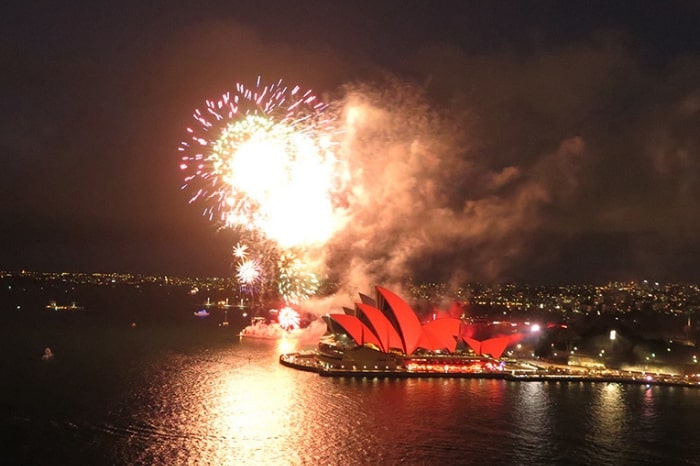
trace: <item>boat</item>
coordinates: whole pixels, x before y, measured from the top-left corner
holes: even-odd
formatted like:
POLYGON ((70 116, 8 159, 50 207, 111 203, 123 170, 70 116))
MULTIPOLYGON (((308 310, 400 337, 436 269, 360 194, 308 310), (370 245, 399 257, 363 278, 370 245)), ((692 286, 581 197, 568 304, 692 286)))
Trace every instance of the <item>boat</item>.
POLYGON ((278 323, 274 322, 268 323, 264 317, 254 317, 251 324, 243 329, 239 334, 240 337, 267 340, 279 340, 287 333, 278 323))
POLYGON ((205 309, 201 309, 201 310, 193 312, 196 317, 207 317, 211 314, 205 309))
POLYGON ((54 358, 54 355, 50 347, 46 347, 42 355, 42 360, 46 361, 51 360, 54 358))
POLYGON ((82 310, 84 308, 79 305, 74 301, 69 305, 60 305, 54 300, 50 300, 46 307, 47 310, 58 311, 82 310))

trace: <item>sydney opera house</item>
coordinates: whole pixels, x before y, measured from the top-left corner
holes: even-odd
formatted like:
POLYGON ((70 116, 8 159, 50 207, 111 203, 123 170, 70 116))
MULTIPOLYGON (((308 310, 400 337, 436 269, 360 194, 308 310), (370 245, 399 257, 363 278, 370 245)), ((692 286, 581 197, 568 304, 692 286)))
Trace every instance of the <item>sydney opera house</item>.
POLYGON ((423 322, 407 302, 388 289, 376 286, 376 299, 360 294, 360 302, 356 303, 354 308, 344 308, 344 312, 324 315, 327 331, 319 343, 315 361, 316 369, 323 374, 364 372, 459 373, 480 373, 498 371, 503 367, 500 359, 507 348, 521 339, 523 334, 512 331, 507 334, 480 336, 476 326, 456 317, 435 317, 423 322))
POLYGON ((634 370, 591 370, 582 366, 553 365, 549 363, 539 364, 530 359, 534 354, 521 358, 503 357, 510 346, 527 347, 525 335, 538 333, 539 327, 525 322, 521 325, 513 322, 481 322, 452 315, 438 316, 437 311, 422 319, 402 298, 385 288, 376 287, 376 299, 360 294, 360 301, 352 308, 344 308, 344 313, 332 313, 324 316, 327 328, 316 350, 280 355, 280 364, 297 369, 315 372, 322 376, 379 377, 448 377, 491 378, 515 381, 603 381, 615 383, 649 384, 698 387, 700 383, 695 375, 651 374, 634 370))

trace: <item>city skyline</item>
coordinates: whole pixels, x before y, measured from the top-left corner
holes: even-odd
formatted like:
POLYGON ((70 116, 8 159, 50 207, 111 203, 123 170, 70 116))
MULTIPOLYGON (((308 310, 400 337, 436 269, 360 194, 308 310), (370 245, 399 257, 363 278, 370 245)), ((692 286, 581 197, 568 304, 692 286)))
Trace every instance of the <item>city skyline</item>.
POLYGON ((253 82, 258 76, 306 85, 332 105, 346 103, 348 94, 361 92, 378 100, 376 115, 415 116, 389 128, 396 145, 376 145, 368 181, 391 190, 383 205, 370 205, 342 237, 327 248, 329 270, 358 265, 377 281, 406 279, 544 283, 601 283, 613 280, 700 282, 700 216, 700 39, 695 32, 700 7, 694 2, 503 2, 499 4, 444 2, 438 7, 428 2, 297 2, 210 2, 195 6, 183 3, 67 5, 58 10, 48 1, 10 5, 0 35, 4 112, 0 120, 4 168, 0 174, 3 249, 0 255, 0 270, 107 272, 186 276, 232 276, 231 249, 239 236, 208 221, 183 189, 177 149, 194 109, 240 82, 253 82))

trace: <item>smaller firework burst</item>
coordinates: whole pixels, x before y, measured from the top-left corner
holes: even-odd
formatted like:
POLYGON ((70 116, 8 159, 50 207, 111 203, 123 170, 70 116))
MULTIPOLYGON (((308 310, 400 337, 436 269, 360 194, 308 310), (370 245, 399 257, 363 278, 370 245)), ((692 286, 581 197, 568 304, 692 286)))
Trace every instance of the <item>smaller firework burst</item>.
POLYGON ((237 265, 237 279, 242 285, 249 286, 255 285, 261 278, 261 270, 259 262, 254 259, 244 259, 237 265))
POLYGON ((298 304, 308 299, 319 289, 319 283, 317 277, 298 257, 291 252, 287 252, 280 255, 278 263, 278 290, 280 295, 286 303, 293 304, 298 304))
POLYGON ((285 307, 279 310, 278 321, 280 326, 284 329, 288 331, 297 330, 300 326, 300 317, 298 313, 293 309, 289 307, 285 307))
POLYGON ((245 259, 247 255, 248 250, 248 246, 239 242, 236 245, 233 249, 233 253, 234 257, 241 259, 245 259))

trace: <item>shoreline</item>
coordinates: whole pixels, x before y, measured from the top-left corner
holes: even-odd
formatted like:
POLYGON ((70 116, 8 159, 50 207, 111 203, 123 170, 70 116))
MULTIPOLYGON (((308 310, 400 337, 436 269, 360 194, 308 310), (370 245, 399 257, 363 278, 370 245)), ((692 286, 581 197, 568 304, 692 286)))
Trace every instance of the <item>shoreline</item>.
POLYGON ((316 373, 323 377, 382 378, 396 379, 415 378, 452 378, 475 379, 494 379, 518 382, 544 382, 559 383, 588 382, 619 383, 632 385, 661 386, 700 388, 700 378, 696 377, 673 375, 661 375, 638 373, 611 375, 577 374, 565 374, 544 370, 539 370, 535 372, 520 372, 507 370, 496 372, 453 372, 431 371, 411 371, 407 369, 388 370, 346 369, 329 369, 321 367, 317 362, 317 354, 313 353, 288 353, 279 355, 279 363, 283 366, 297 370, 316 373))

